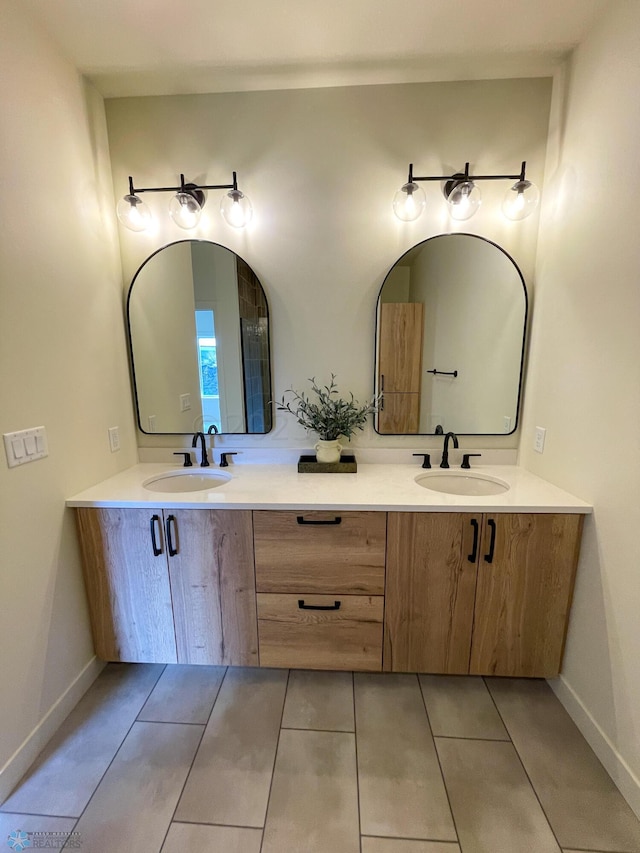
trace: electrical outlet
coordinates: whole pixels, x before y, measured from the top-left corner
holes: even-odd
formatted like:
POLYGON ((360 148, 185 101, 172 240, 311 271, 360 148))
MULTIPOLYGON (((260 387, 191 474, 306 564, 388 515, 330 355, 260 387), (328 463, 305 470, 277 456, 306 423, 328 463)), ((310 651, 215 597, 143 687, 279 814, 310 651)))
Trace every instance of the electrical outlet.
POLYGON ((191 397, 189 393, 186 393, 179 396, 180 407, 180 411, 183 412, 187 411, 191 409, 191 397))
POLYGON ((120 450, 120 444, 119 427, 115 426, 108 429, 109 441, 111 452, 116 452, 120 450))
POLYGON ((545 438, 546 434, 546 429, 542 427, 536 427, 535 430, 534 444, 533 445, 535 451, 539 453, 543 453, 544 451, 545 438))
POLYGON ((504 421, 503 425, 505 433, 509 433, 511 430, 511 417, 505 415, 504 417, 504 421))

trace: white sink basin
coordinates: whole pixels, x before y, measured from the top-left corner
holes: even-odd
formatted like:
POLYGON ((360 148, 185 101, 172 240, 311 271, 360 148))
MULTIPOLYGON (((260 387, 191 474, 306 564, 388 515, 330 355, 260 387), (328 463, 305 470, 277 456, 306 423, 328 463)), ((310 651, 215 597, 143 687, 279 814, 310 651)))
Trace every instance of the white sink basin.
POLYGON ((150 478, 143 482, 143 486, 147 489, 155 492, 172 493, 203 491, 208 491, 223 485, 231 479, 231 475, 218 471, 212 471, 204 469, 197 469, 193 471, 180 470, 161 473, 150 478))
POLYGON ((456 471, 452 472, 443 470, 420 474, 414 481, 419 485, 432 491, 457 495, 476 496, 484 496, 501 494, 509 490, 509 484, 495 477, 481 473, 456 471))

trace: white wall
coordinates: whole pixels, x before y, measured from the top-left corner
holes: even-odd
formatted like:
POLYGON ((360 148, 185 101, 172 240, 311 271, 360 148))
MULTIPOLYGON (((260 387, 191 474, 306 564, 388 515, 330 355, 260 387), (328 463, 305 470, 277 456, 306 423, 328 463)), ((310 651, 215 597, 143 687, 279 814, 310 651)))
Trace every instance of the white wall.
MULTIPOLYGON (((406 179, 409 161, 414 162, 416 174, 440 174, 462 168, 467 159, 482 173, 514 173, 526 158, 532 180, 542 184, 550 98, 550 80, 525 79, 203 95, 117 99, 106 102, 115 192, 124 195, 129 174, 138 186, 166 186, 179 181, 179 174, 204 183, 227 182, 234 169, 255 210, 249 228, 239 232, 225 225, 218 212, 221 193, 209 192, 202 221, 192 235, 217 241, 241 254, 262 280, 270 304, 275 398, 290 386, 301 387, 311 375, 321 380, 336 372, 340 388, 364 400, 373 392, 375 309, 379 289, 389 268, 411 245, 445 231, 471 231, 498 242, 515 257, 531 285, 537 235, 537 216, 516 224, 504 219, 499 208, 506 185, 487 181, 483 186, 484 204, 475 218, 459 224, 449 219, 438 183, 425 185, 430 206, 416 223, 400 223, 392 213, 392 197, 406 179)), ((166 215, 169 195, 148 194, 145 198, 158 220, 151 234, 121 231, 123 268, 127 282, 144 259, 158 247, 186 235, 166 215)), ((292 418, 278 412, 275 431, 264 437, 246 437, 253 444, 290 444, 303 434, 292 418)), ((414 446, 415 437, 378 437, 370 433, 356 442, 390 447, 414 446)), ((482 442, 499 447, 517 447, 517 436, 506 436, 482 442)), ((168 444, 167 438, 138 436, 144 446, 168 444)), ((420 439, 426 445, 441 446, 441 440, 420 439)))
POLYGON ((0 456, 0 601, 0 668, 3 684, 0 712, 0 801, 15 782, 96 673, 72 515, 64 509, 64 498, 135 462, 136 453, 122 316, 122 286, 113 216, 113 203, 102 99, 88 87, 50 41, 26 22, 14 3, 0 0, 0 159, 3 177, 0 198, 0 433, 44 424, 49 438, 49 458, 8 470, 2 449, 0 456), (113 456, 108 449, 107 427, 119 425, 123 450, 113 456))
POLYGON ((611 4, 606 16, 575 53, 558 86, 552 142, 555 158, 549 164, 537 265, 535 306, 521 460, 526 467, 594 504, 596 512, 586 525, 563 673, 555 688, 636 810, 640 814, 640 247, 638 228, 640 102, 640 3, 628 0, 611 4), (541 456, 531 450, 535 425, 547 427, 545 451, 541 456))

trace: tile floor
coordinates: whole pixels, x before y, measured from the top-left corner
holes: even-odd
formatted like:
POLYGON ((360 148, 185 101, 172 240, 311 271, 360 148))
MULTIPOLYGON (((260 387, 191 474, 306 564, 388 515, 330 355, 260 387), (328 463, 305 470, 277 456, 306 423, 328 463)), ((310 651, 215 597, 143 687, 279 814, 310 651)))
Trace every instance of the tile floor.
POLYGON ((11 832, 50 833, 32 837, 33 846, 59 846, 66 833, 73 833, 69 846, 87 853, 365 853, 571 853, 640 853, 640 824, 544 681, 180 666, 111 664, 107 667, 0 810, 0 849, 11 832))

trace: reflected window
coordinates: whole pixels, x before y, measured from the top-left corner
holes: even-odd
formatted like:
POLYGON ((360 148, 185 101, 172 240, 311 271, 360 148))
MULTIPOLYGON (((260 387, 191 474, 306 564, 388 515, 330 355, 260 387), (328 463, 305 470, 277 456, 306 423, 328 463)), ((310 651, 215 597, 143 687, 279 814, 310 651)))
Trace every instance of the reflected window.
POLYGON ((220 401, 214 314, 213 310, 204 310, 196 309, 195 314, 198 351, 198 360, 203 417, 203 428, 205 432, 212 426, 221 431, 220 401))

